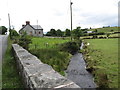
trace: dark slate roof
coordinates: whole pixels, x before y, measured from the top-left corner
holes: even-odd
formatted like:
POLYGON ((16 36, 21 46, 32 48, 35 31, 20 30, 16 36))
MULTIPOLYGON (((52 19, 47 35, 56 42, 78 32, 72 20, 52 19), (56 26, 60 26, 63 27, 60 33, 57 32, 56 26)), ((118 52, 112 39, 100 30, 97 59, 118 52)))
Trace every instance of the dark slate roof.
POLYGON ((35 29, 44 29, 39 25, 30 25, 35 29))
MULTIPOLYGON (((43 30, 43 28, 39 25, 28 25, 35 30, 43 30)), ((19 31, 23 30, 27 25, 26 25, 19 30, 19 31)))

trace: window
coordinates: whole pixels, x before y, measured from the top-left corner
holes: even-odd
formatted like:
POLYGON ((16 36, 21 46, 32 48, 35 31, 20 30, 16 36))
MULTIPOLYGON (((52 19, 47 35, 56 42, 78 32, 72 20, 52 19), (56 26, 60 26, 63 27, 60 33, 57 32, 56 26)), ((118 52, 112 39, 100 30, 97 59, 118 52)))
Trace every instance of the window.
POLYGON ((35 33, 36 35, 36 30, 35 33))
POLYGON ((41 34, 41 32, 38 33, 41 34))
POLYGON ((31 36, 32 35, 32 31, 30 31, 31 36))

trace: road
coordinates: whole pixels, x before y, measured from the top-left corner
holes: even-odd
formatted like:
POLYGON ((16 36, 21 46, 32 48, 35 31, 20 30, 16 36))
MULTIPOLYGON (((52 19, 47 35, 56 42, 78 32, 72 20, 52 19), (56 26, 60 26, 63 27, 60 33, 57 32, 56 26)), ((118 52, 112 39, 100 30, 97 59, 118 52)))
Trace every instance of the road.
POLYGON ((0 90, 1 90, 2 86, 2 63, 5 52, 7 48, 7 39, 8 35, 0 35, 0 90))
POLYGON ((7 47, 7 39, 8 35, 0 35, 0 61, 2 61, 4 55, 7 47))

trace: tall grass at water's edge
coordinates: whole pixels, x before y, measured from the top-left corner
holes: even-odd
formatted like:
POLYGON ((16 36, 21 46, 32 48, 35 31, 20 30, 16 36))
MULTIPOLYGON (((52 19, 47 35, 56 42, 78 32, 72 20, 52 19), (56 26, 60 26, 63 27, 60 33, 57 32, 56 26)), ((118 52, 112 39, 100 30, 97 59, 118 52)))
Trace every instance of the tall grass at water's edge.
POLYGON ((2 87, 3 89, 10 88, 23 88, 24 87, 22 81, 21 82, 21 77, 19 76, 18 71, 16 67, 17 67, 16 64, 16 62, 13 56, 14 56, 12 51, 12 47, 11 43, 12 45, 12 40, 10 40, 9 36, 8 38, 8 45, 5 55, 3 59, 2 72, 2 87))
POLYGON ((53 67, 54 70, 58 72, 62 75, 65 75, 64 70, 67 69, 67 65, 68 66, 71 55, 67 52, 63 52, 59 50, 58 45, 62 43, 68 42, 69 40, 70 39, 56 38, 38 38, 34 37, 33 39, 32 37, 32 44, 28 45, 30 46, 29 51, 34 55, 38 57, 42 62, 47 64, 53 67))
POLYGON ((84 57, 86 61, 88 66, 87 67, 89 70, 90 68, 94 71, 92 72, 95 76, 95 81, 99 86, 113 88, 118 88, 118 75, 119 77, 118 72, 118 39, 90 39, 92 40, 88 39, 90 40, 86 40, 84 41, 91 44, 89 46, 85 45, 85 49, 83 51, 84 57))
POLYGON ((32 38, 32 43, 28 46, 30 46, 29 51, 34 55, 38 57, 42 62, 47 64, 53 67, 54 70, 58 72, 62 75, 65 75, 64 71, 66 70, 69 63, 70 59, 72 55, 69 53, 73 53, 77 51, 79 47, 77 46, 80 45, 81 42, 71 42, 70 39, 66 38, 68 39, 64 38, 34 38, 36 37, 32 38))

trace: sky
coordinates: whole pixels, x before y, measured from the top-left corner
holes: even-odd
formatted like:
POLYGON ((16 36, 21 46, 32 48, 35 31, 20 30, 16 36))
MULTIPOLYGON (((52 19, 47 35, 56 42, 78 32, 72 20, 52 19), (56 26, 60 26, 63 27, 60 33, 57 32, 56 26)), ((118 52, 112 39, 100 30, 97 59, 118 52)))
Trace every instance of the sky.
MULTIPOLYGON (((30 24, 33 25, 37 25, 37 20, 38 22, 38 24, 42 27, 44 32, 51 31, 49 30, 53 28, 56 29, 61 29, 63 32, 66 28, 70 29, 70 0, 5 0, 0 0, 0 12, 1 10, 0 17, 0 26, 5 26, 8 28, 9 25, 8 20, 8 13, 10 14, 11 22, 11 26, 15 28, 15 30, 19 31, 22 27, 22 24, 25 24, 26 21, 30 21, 30 24)), ((72 13, 73 19, 73 29, 74 29, 78 26, 80 26, 82 28, 91 28, 89 27, 96 28, 106 26, 118 26, 118 3, 120 0, 71 0, 73 2, 72 6, 72 10, 73 14, 72 13)))

